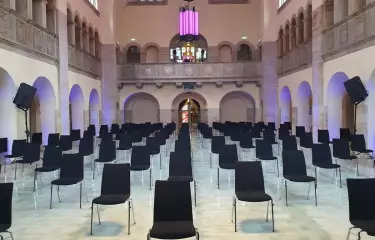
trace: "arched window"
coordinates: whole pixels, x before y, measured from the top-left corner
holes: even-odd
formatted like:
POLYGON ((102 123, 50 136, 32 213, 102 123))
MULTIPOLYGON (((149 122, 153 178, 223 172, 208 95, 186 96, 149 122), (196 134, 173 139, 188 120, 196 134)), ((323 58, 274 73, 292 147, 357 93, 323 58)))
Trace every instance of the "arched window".
POLYGON ((282 57, 284 53, 284 33, 283 29, 280 29, 279 32, 279 47, 278 45, 279 51, 279 56, 282 57))
POLYGON ((207 59, 207 52, 208 46, 207 41, 204 36, 200 35, 199 35, 198 39, 200 39, 196 42, 190 43, 181 41, 180 38, 179 34, 176 34, 172 39, 170 42, 170 61, 172 62, 176 62, 180 63, 185 62, 205 62, 207 59))
POLYGON ((128 48, 127 53, 127 62, 130 63, 140 63, 140 49, 136 46, 132 46, 128 48))
POLYGON ((98 0, 89 0, 89 1, 92 5, 93 6, 97 9, 98 9, 98 0))
POLYGON ((279 8, 283 6, 288 0, 279 0, 279 7, 278 5, 279 8))
POLYGON ((291 37, 290 41, 291 39, 291 44, 290 48, 291 50, 295 48, 296 46, 297 40, 296 42, 297 34, 297 23, 295 18, 293 18, 291 24, 291 36, 289 37, 291 37))
POLYGON ((80 20, 78 16, 76 16, 75 19, 75 45, 76 49, 80 50, 82 49, 81 40, 81 27, 80 20))
POLYGON ((252 59, 252 53, 250 47, 246 44, 241 44, 238 49, 237 52, 237 61, 251 61, 252 59))
POLYGON ((300 44, 304 43, 305 39, 304 38, 305 31, 304 20, 304 14, 302 11, 299 15, 298 20, 298 44, 300 44))

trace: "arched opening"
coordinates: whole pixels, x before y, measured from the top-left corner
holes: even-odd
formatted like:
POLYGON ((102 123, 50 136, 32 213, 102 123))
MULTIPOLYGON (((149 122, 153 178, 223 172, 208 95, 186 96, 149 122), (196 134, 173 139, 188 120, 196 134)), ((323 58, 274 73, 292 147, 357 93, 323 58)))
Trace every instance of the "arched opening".
POLYGON ((140 63, 140 49, 136 46, 130 46, 127 50, 127 62, 130 63, 140 63))
POLYGON ((297 36, 297 23, 295 18, 293 18, 291 24, 291 49, 294 49, 296 46, 297 38, 296 40, 297 36))
POLYGON ((142 92, 138 92, 131 95, 125 100, 124 112, 124 116, 125 122, 138 123, 143 123, 147 122, 156 123, 160 122, 160 107, 159 103, 156 98, 152 95, 147 93, 142 92))
POLYGON ((297 112, 298 116, 298 125, 301 126, 305 126, 306 130, 311 130, 312 126, 312 97, 312 93, 310 85, 305 81, 299 85, 298 90, 298 108, 297 112))
POLYGON ((352 129, 354 124, 354 112, 353 107, 344 86, 344 82, 350 78, 346 74, 342 72, 338 72, 333 75, 329 81, 327 90, 326 94, 327 98, 328 114, 328 129, 332 138, 339 138, 339 128, 348 128, 352 129))
POLYGON ((81 40, 81 25, 80 20, 78 16, 75 16, 74 22, 75 24, 75 45, 76 49, 80 50, 82 49, 81 40))
MULTIPOLYGON (((196 109, 191 109, 189 110, 194 110, 194 116, 190 116, 190 118, 187 119, 191 121, 192 122, 197 122, 195 121, 203 122, 207 122, 207 104, 206 100, 201 94, 194 92, 185 92, 176 96, 172 102, 172 107, 171 105, 172 113, 172 121, 179 124, 179 125, 182 123, 184 111, 189 111, 187 110, 182 110, 182 108, 188 99, 190 101, 191 107, 194 105, 196 109)), ((189 114, 187 116, 189 117, 189 114)), ((186 112, 185 115, 186 117, 186 112)))
POLYGON ((48 138, 48 134, 56 132, 56 98, 55 93, 53 87, 51 83, 47 78, 43 77, 39 77, 34 82, 33 86, 37 89, 33 104, 31 105, 30 112, 30 129, 32 133, 37 132, 42 132, 43 136, 43 144, 47 144, 48 138))
POLYGON ((281 123, 290 122, 292 125, 292 99, 290 89, 286 86, 284 86, 281 91, 280 94, 280 119, 281 123))
POLYGON ((157 47, 153 46, 150 46, 146 48, 146 63, 158 63, 159 61, 159 52, 157 47))
POLYGON ((304 37, 305 32, 304 19, 304 13, 302 12, 300 12, 298 19, 298 44, 303 44, 305 40, 305 35, 304 37))
POLYGON ((248 93, 240 91, 235 91, 228 93, 221 99, 220 104, 220 121, 223 122, 229 121, 234 122, 255 122, 256 118, 255 117, 255 110, 256 110, 254 98, 248 93))
POLYGON ((222 45, 221 47, 220 45, 219 52, 219 62, 231 62, 232 60, 232 48, 228 45, 222 45))
POLYGON ((284 42, 283 41, 284 45, 284 51, 283 51, 285 55, 288 51, 289 53, 290 47, 290 28, 288 23, 285 27, 284 42))
POLYGON ((91 25, 89 28, 89 53, 93 56, 95 56, 95 39, 93 29, 91 25))
POLYGON ((55 4, 55 0, 48 0, 46 7, 46 27, 48 31, 52 33, 56 33, 56 16, 55 11, 56 9, 55 4))
POLYGON ((283 29, 280 29, 279 32, 279 39, 278 37, 279 45, 278 47, 279 51, 279 57, 282 57, 284 53, 284 33, 283 29))
POLYGON ((250 46, 249 46, 246 44, 242 44, 238 47, 237 54, 237 61, 251 61, 252 59, 252 54, 250 46))
POLYGON ((312 39, 312 5, 310 4, 309 6, 308 4, 307 11, 306 25, 305 29, 306 35, 305 39, 308 41, 312 39))
POLYGON ((73 35, 75 30, 74 27, 73 16, 72 12, 68 7, 67 12, 67 29, 68 39, 68 43, 69 45, 73 45, 74 43, 73 35))
POLYGON ((101 55, 101 46, 99 34, 97 30, 94 31, 95 43, 95 57, 98 59, 100 59, 101 55))
POLYGON ((71 130, 76 130, 80 129, 81 133, 84 131, 84 98, 82 90, 80 86, 76 84, 71 88, 69 97, 71 113, 70 116, 71 130))
POLYGON ((100 126, 100 100, 98 92, 96 89, 92 89, 90 93, 89 102, 89 123, 90 125, 94 125, 97 130, 99 130, 100 126))
POLYGON ((89 52, 88 39, 88 30, 87 23, 84 21, 82 24, 82 34, 83 40, 82 38, 83 44, 83 49, 85 52, 89 52))
POLYGON ((196 129, 198 126, 199 121, 200 123, 200 104, 196 100, 189 98, 182 101, 181 102, 179 106, 179 121, 180 125, 184 123, 188 123, 190 127, 196 129))
MULTIPOLYGON (((16 95, 17 89, 13 80, 7 71, 1 68, 0 69, 0 113, 1 111, 0 118, 0 136, 1 138, 5 137, 8 138, 8 148, 10 151, 11 147, 12 141, 17 138, 17 108, 13 103, 13 99, 16 95)), ((23 122, 24 121, 24 117, 22 114, 23 122)))
POLYGON ((170 51, 170 58, 171 62, 176 62, 180 63, 185 62, 203 62, 207 60, 207 56, 208 44, 206 39, 201 33, 198 37, 198 41, 194 42, 185 42, 180 40, 180 36, 181 35, 177 34, 171 39, 169 47, 170 51))

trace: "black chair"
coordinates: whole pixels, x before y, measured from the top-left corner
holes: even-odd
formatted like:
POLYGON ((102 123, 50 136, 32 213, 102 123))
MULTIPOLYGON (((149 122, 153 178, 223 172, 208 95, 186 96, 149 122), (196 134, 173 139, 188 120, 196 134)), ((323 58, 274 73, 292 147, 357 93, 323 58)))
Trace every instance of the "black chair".
POLYGON ((357 176, 359 176, 358 160, 357 157, 358 156, 352 155, 349 143, 347 139, 333 139, 333 157, 335 158, 335 162, 336 164, 338 159, 354 162, 352 163, 355 164, 354 168, 354 172, 355 170, 357 176))
POLYGON ((350 233, 352 235, 352 230, 356 228, 360 229, 358 233, 358 238, 356 239, 361 239, 361 233, 366 232, 370 236, 375 236, 375 209, 374 205, 375 199, 375 178, 368 178, 366 179, 347 179, 348 196, 349 204, 349 218, 350 222, 353 226, 349 228, 346 239, 349 240, 350 233))
POLYGON ((43 159, 43 163, 42 167, 37 167, 34 171, 34 193, 36 190, 37 174, 40 173, 53 172, 59 170, 61 166, 62 156, 62 152, 60 148, 55 146, 47 146, 45 149, 43 159))
POLYGON ((269 141, 265 140, 256 140, 256 160, 267 161, 276 161, 277 172, 277 176, 279 176, 279 164, 278 157, 273 156, 273 152, 272 145, 269 141))
POLYGON ((159 162, 160 170, 162 167, 162 160, 161 155, 160 146, 157 139, 153 137, 148 137, 146 140, 146 147, 149 152, 151 158, 152 157, 156 155, 159 155, 159 162))
POLYGON ((307 149, 312 149, 313 145, 313 136, 311 132, 307 133, 305 133, 300 139, 300 146, 307 149))
MULTIPOLYGON (((8 153, 8 139, 6 138, 0 138, 0 154, 7 153, 8 153)), ((2 163, 1 165, 0 163, 0 175, 1 173, 2 163)))
POLYGON ((347 139, 345 140, 351 141, 351 132, 349 128, 340 128, 340 139, 347 139))
MULTIPOLYGON (((13 140, 11 154, 9 155, 5 155, 4 158, 7 159, 14 159, 13 161, 21 159, 23 157, 24 153, 25 146, 27 142, 26 143, 26 139, 23 139, 19 140, 13 140)), ((6 172, 6 162, 4 162, 4 172, 6 172)))
POLYGON ((116 149, 120 151, 125 151, 125 158, 127 158, 126 152, 132 149, 132 139, 130 134, 120 134, 119 139, 119 147, 116 149))
POLYGON ((297 139, 296 141, 296 136, 290 135, 292 136, 288 136, 283 139, 282 143, 282 147, 283 151, 290 150, 288 151, 293 151, 298 150, 297 139))
MULTIPOLYGON (((299 150, 295 151, 283 151, 282 155, 283 167, 283 175, 285 187, 286 201, 286 206, 288 206, 288 198, 287 185, 287 181, 296 182, 302 183, 303 182, 309 183, 314 182, 315 202, 316 207, 317 205, 317 193, 316 195, 317 183, 316 178, 307 175, 306 164, 304 156, 302 151, 299 150)), ((307 200, 309 197, 310 187, 310 183, 309 186, 307 200)), ((280 196, 281 198, 281 193, 280 196)))
POLYGON ((360 154, 368 155, 369 159, 373 160, 374 158, 373 154, 373 150, 369 149, 367 149, 366 144, 365 138, 363 134, 358 134, 350 136, 351 142, 350 148, 351 146, 351 151, 355 152, 359 155, 360 154))
POLYGON ((245 149, 249 149, 251 150, 255 148, 255 146, 253 144, 253 139, 251 133, 241 133, 240 137, 240 141, 239 145, 241 150, 242 155, 241 158, 243 161, 244 157, 244 151, 245 149))
POLYGON ((219 163, 217 169, 217 184, 219 190, 220 188, 220 169, 234 170, 237 162, 238 162, 238 158, 237 149, 236 145, 232 144, 234 145, 226 145, 221 148, 219 155, 219 163))
POLYGON ((24 173, 24 165, 27 164, 32 165, 33 163, 37 163, 40 159, 40 145, 37 143, 27 143, 23 146, 25 146, 24 153, 24 155, 22 159, 14 161, 15 167, 15 171, 14 180, 18 179, 17 178, 17 168, 18 164, 22 164, 22 176, 24 173))
POLYGON ((102 180, 101 187, 101 196, 97 197, 92 200, 91 213, 91 236, 93 233, 93 213, 94 203, 97 207, 97 211, 99 223, 100 225, 101 223, 99 211, 99 205, 114 205, 123 204, 128 202, 128 234, 130 234, 130 210, 132 209, 133 220, 135 225, 135 217, 132 199, 130 198, 131 194, 130 173, 130 164, 126 163, 127 164, 105 164, 103 170, 102 180))
POLYGON ((339 174, 340 188, 342 187, 341 178, 341 166, 338 164, 334 164, 332 161, 332 157, 330 147, 328 144, 313 144, 312 151, 312 163, 314 167, 315 175, 316 180, 318 180, 317 172, 317 168, 329 169, 333 169, 335 170, 336 178, 339 174))
POLYGON ((326 129, 318 129, 318 142, 321 143, 326 144, 330 144, 333 142, 330 139, 329 131, 326 129))
POLYGON ((196 182, 193 177, 192 165, 190 156, 188 155, 182 154, 175 152, 171 152, 170 154, 169 169, 169 176, 168 180, 175 181, 186 181, 190 183, 193 182, 194 188, 194 203, 196 207, 197 198, 196 189, 196 182))
POLYGON ((212 154, 219 154, 220 150, 224 145, 225 147, 225 137, 223 136, 213 136, 211 142, 210 162, 210 166, 212 169, 213 162, 212 158, 213 158, 212 154))
MULTIPOLYGON (((51 133, 48 135, 48 139, 47 146, 59 146, 60 140, 60 134, 58 133, 51 133)), ((45 145, 44 147, 46 147, 45 145)))
POLYGON ((98 159, 95 159, 93 163, 93 179, 95 179, 96 164, 99 163, 107 163, 112 162, 116 160, 116 142, 112 140, 109 140, 111 141, 101 143, 99 149, 99 155, 98 159))
MULTIPOLYGON (((84 177, 84 157, 80 154, 63 154, 62 159, 59 179, 53 180, 51 183, 50 205, 50 209, 52 209, 52 200, 53 186, 56 185, 57 187, 57 193, 59 201, 60 202, 59 190, 59 186, 67 186, 76 184, 80 183, 80 208, 82 208, 82 184, 84 177)), ((87 194, 86 197, 87 199, 87 194)))
POLYGON ((297 126, 295 127, 296 129, 296 137, 301 138, 302 138, 305 133, 306 133, 305 128, 305 126, 297 126))
POLYGON ((272 222, 272 226, 273 232, 275 231, 274 226, 274 214, 273 207, 274 205, 272 197, 265 192, 264 180, 262 167, 261 162, 237 162, 235 170, 235 197, 233 198, 232 221, 233 223, 233 214, 234 218, 235 232, 237 232, 237 210, 236 208, 237 204, 237 200, 245 202, 268 202, 267 208, 266 221, 268 222, 269 203, 271 203, 272 222))
POLYGON ((150 160, 150 155, 146 147, 144 146, 133 146, 132 150, 131 161, 131 166, 130 170, 133 171, 142 171, 149 170, 149 178, 150 176, 149 188, 151 191, 152 183, 152 170, 150 160))
POLYGON ((39 143, 39 145, 42 145, 43 143, 43 137, 42 133, 33 133, 31 137, 31 142, 39 143))
POLYGON ((72 129, 70 135, 71 137, 71 141, 79 141, 81 138, 81 130, 79 129, 72 129))
POLYGON ((152 238, 161 239, 181 239, 195 237, 199 240, 199 231, 194 227, 192 209, 192 201, 191 196, 190 183, 185 181, 165 181, 157 180, 155 184, 154 206, 153 225, 147 236, 147 240, 152 238))
POLYGON ((68 152, 72 150, 73 146, 72 145, 72 137, 69 135, 61 135, 60 137, 60 141, 59 145, 61 149, 63 152, 68 151, 68 152))
POLYGON ((12 232, 9 231, 9 229, 12 225, 12 206, 13 188, 14 184, 12 183, 0 183, 0 234, 0 239, 3 240, 4 238, 1 234, 2 233, 7 233, 9 234, 11 239, 13 240, 13 236, 12 232))

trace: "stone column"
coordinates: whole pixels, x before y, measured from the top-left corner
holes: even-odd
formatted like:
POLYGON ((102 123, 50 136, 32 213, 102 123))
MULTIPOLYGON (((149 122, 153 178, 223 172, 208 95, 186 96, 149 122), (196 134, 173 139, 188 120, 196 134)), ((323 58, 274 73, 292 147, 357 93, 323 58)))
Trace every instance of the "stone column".
POLYGON ((277 113, 277 82, 278 78, 277 73, 277 46, 276 42, 263 42, 262 53, 262 67, 263 81, 261 84, 261 94, 263 102, 263 122, 276 122, 277 113))
POLYGON ((312 109, 312 118, 313 136, 316 142, 317 138, 317 130, 325 128, 325 117, 324 96, 324 90, 323 67, 323 61, 322 57, 323 51, 323 38, 322 31, 325 27, 324 24, 328 22, 324 19, 328 15, 324 12, 330 9, 324 5, 316 6, 313 10, 314 19, 313 25, 312 52, 312 96, 313 94, 312 100, 313 104, 312 109))
POLYGON ((59 41, 59 63, 58 68, 59 90, 59 114, 57 127, 60 133, 64 135, 70 134, 69 97, 70 90, 70 86, 68 78, 68 70, 69 72, 68 63, 68 52, 67 29, 67 7, 66 9, 67 1, 65 0, 58 0, 56 8, 57 8, 57 21, 59 41))
POLYGON ((364 0, 358 0, 352 1, 354 0, 348 0, 348 15, 351 15, 355 13, 361 9, 366 5, 366 1, 364 0))
POLYGON ((67 25, 67 31, 70 33, 68 34, 70 38, 68 40, 68 44, 73 45, 71 46, 75 46, 75 26, 74 22, 68 22, 67 25))
POLYGON ((103 124, 109 125, 116 122, 116 103, 118 102, 118 98, 116 62, 116 40, 114 34, 114 21, 115 5, 116 1, 112 0, 106 0, 104 4, 100 5, 101 9, 101 19, 100 17, 101 24, 100 33, 99 33, 102 38, 101 55, 102 77, 102 114, 103 124))
POLYGON ((360 0, 334 0, 334 23, 336 23, 341 21, 346 17, 348 16, 348 2, 352 1, 355 2, 360 0))
POLYGON ((1 2, 6 6, 11 9, 14 10, 16 10, 16 0, 2 0, 1 2))

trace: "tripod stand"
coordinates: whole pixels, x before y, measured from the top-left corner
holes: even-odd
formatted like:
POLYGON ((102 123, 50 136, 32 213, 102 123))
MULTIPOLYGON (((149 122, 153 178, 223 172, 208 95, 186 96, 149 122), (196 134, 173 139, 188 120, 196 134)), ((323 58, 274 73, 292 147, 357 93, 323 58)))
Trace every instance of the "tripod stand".
POLYGON ((28 109, 23 108, 19 106, 17 106, 20 110, 24 111, 25 119, 25 128, 26 138, 27 142, 31 142, 30 135, 31 137, 31 133, 28 127, 28 113, 27 115, 28 109))

